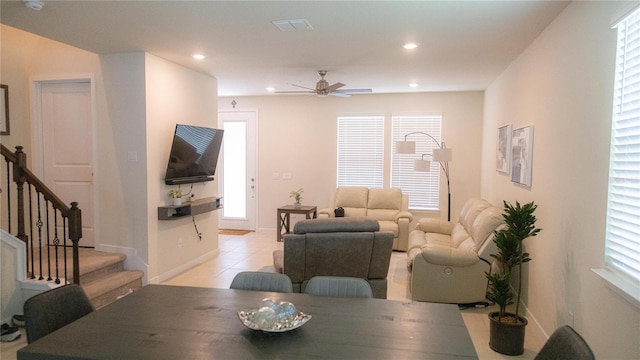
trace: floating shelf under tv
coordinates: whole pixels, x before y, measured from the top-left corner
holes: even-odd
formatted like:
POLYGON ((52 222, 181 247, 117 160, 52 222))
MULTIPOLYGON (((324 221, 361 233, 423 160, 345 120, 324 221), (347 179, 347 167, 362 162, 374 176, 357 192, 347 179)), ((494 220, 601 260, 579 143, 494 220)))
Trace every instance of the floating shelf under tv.
POLYGON ((223 197, 208 197, 180 205, 170 205, 158 207, 158 220, 174 220, 182 218, 186 216, 190 216, 213 211, 223 208, 223 197))

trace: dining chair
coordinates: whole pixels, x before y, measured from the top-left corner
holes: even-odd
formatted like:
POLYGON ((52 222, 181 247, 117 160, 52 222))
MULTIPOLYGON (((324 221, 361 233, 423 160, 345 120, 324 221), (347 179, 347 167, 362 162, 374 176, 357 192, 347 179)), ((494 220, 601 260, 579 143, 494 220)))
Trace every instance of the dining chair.
POLYGON ((323 276, 317 276, 311 278, 303 291, 307 294, 322 296, 343 297, 372 298, 373 296, 371 287, 367 281, 361 278, 347 277, 323 276))
POLYGON ((560 360, 564 359, 581 360, 595 360, 595 357, 592 351, 586 342, 574 329, 567 325, 565 325, 555 330, 548 340, 545 343, 540 351, 537 355, 534 360, 560 360))
POLYGON ((284 274, 253 271, 245 271, 237 274, 232 281, 230 288, 238 290, 267 291, 274 292, 289 293, 293 292, 292 282, 288 276, 284 274))
POLYGON ((40 338, 94 311, 94 308, 86 294, 80 285, 74 284, 69 284, 36 295, 28 299, 25 303, 23 308, 25 320, 25 326, 27 337, 27 342, 31 343, 40 338))

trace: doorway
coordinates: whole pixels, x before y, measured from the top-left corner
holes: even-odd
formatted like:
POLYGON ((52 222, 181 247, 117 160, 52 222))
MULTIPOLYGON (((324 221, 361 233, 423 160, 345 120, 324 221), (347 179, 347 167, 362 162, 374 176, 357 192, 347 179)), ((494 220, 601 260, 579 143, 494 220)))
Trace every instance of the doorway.
POLYGON ((225 130, 221 156, 222 160, 221 169, 221 181, 219 181, 220 191, 224 199, 224 206, 220 214, 219 228, 225 229, 256 231, 257 186, 256 169, 256 133, 257 111, 237 110, 221 110, 218 114, 219 124, 225 130))
POLYGON ((85 247, 95 247, 94 184, 93 178, 94 172, 94 99, 93 80, 89 78, 34 81, 35 118, 34 129, 34 163, 39 174, 47 186, 67 205, 74 201, 78 203, 82 213, 82 238, 79 245, 85 247))

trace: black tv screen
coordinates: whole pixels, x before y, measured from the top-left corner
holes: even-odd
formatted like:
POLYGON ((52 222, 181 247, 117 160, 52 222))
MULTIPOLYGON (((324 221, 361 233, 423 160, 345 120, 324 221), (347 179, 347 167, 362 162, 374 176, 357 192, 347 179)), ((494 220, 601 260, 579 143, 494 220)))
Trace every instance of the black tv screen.
POLYGON ((175 130, 165 178, 165 183, 169 185, 211 181, 215 172, 223 137, 224 130, 198 126, 177 124, 175 130))

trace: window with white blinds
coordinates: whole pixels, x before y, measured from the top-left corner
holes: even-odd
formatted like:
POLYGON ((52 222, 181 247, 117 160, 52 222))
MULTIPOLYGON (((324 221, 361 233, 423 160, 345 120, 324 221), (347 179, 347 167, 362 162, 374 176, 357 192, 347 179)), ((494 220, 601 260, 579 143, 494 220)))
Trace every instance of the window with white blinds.
MULTIPOLYGON (((394 145, 392 150, 391 165, 391 187, 401 188, 409 197, 409 208, 419 210, 439 210, 440 164, 432 161, 430 172, 418 172, 414 170, 414 160, 422 158, 422 154, 432 154, 433 149, 437 149, 439 145, 425 134, 414 134, 407 137, 407 141, 416 141, 416 155, 396 154, 394 145)), ((399 141, 404 141, 406 135, 412 132, 425 132, 441 143, 441 114, 433 114, 431 115, 404 115, 392 116, 392 145, 399 141)), ((425 156, 425 160, 431 160, 431 156, 425 156)))
POLYGON ((362 186, 372 188, 382 188, 384 176, 384 116, 338 116, 337 165, 337 186, 362 186))
POLYGON ((617 24, 618 36, 616 67, 610 160, 605 260, 606 267, 623 276, 636 285, 640 285, 640 11, 636 11, 617 24))

